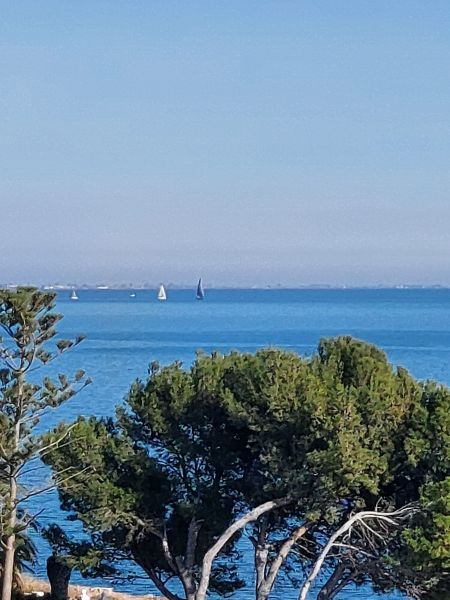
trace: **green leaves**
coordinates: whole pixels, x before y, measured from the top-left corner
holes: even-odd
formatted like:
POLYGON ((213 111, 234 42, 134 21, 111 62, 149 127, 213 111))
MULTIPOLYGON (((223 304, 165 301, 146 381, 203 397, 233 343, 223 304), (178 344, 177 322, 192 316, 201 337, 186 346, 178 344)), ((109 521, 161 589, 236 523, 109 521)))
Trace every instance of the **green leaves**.
POLYGON ((74 379, 76 383, 80 382, 83 379, 85 375, 85 371, 81 369, 75 373, 74 379))
POLYGON ((72 341, 68 340, 58 340, 56 343, 56 347, 57 347, 60 353, 61 353, 72 347, 73 343, 72 341))
MULTIPOLYGON (((25 531, 33 520, 30 515, 16 514, 11 508, 22 503, 30 496, 39 495, 39 490, 30 490, 21 482, 21 474, 27 471, 29 463, 39 458, 44 448, 42 436, 34 432, 48 409, 57 407, 83 389, 89 382, 82 371, 77 372, 73 380, 61 373, 54 382, 46 375, 39 384, 35 375, 29 378, 29 374, 45 366, 61 354, 79 342, 81 338, 74 340, 57 340, 55 344, 51 343, 56 335, 55 326, 63 316, 54 312, 55 294, 27 287, 14 290, 0 290, 0 327, 3 333, 0 344, 0 492, 3 501, 0 505, 0 516, 3 524, 9 520, 9 528, 3 528, 5 538, 9 536, 9 545, 13 547, 13 554, 20 538, 14 538, 15 532, 25 531)), ((32 470, 39 468, 34 461, 32 470)))
POLYGON ((444 572, 450 572, 450 476, 442 481, 425 485, 421 493, 421 501, 424 511, 414 527, 405 532, 404 538, 412 552, 411 558, 419 569, 426 570, 437 566, 444 572))
MULTIPOLYGON (((446 491, 450 462, 450 392, 445 387, 415 381, 406 370, 393 368, 382 351, 363 342, 346 337, 321 341, 317 353, 307 360, 291 352, 269 349, 250 354, 199 354, 189 370, 176 363, 163 368, 155 362, 150 366, 147 380, 133 382, 124 406, 117 409, 114 419, 79 419, 72 429, 57 429, 49 441, 67 433, 67 444, 55 445, 45 459, 57 472, 78 465, 81 474, 58 486, 63 508, 81 520, 92 537, 92 549, 106 560, 119 551, 137 563, 152 577, 159 572, 162 578, 179 575, 164 550, 163 538, 175 556, 185 559, 192 522, 200 524, 191 577, 197 578, 205 552, 238 515, 266 501, 288 496, 293 502, 270 514, 264 526, 268 544, 274 548, 298 526, 308 521, 308 553, 297 547, 297 563, 310 561, 318 547, 353 510, 373 509, 379 504, 396 508, 419 500, 425 512, 403 536, 388 539, 378 560, 359 560, 353 579, 356 584, 370 579, 380 589, 401 588, 405 579, 401 564, 413 564, 418 556, 428 567, 421 580, 433 576, 435 585, 444 566, 447 570, 448 521, 446 491)), ((242 584, 234 575, 236 535, 213 566, 213 588, 219 593, 231 592, 242 584)), ((50 394, 71 386, 66 378, 59 378, 59 384, 44 383, 50 394)), ((79 382, 85 377, 82 370, 73 378, 79 382)), ((406 578, 415 585, 413 568, 406 578)), ((337 566, 334 557, 329 567, 337 566)))

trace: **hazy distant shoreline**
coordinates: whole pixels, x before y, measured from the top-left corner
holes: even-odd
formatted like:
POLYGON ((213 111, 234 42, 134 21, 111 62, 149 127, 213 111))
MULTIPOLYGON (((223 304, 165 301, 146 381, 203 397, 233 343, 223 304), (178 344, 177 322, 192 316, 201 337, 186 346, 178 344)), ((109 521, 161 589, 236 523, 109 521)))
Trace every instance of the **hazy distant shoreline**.
MULTIPOLYGON (((269 291, 286 290, 366 290, 446 290, 450 289, 450 284, 395 284, 390 285, 384 284, 358 285, 316 284, 294 285, 274 284, 246 286, 242 285, 225 285, 215 284, 206 287, 210 290, 265 290, 269 291)), ((80 284, 76 283, 62 284, 44 284, 29 282, 26 283, 0 283, 0 289, 12 289, 23 286, 30 286, 49 291, 65 291, 75 289, 79 290, 100 291, 122 291, 157 290, 161 283, 148 283, 140 285, 114 284, 109 285, 95 284, 80 284)), ((168 283, 164 283, 165 289, 178 290, 186 290, 195 289, 195 285, 168 283)))

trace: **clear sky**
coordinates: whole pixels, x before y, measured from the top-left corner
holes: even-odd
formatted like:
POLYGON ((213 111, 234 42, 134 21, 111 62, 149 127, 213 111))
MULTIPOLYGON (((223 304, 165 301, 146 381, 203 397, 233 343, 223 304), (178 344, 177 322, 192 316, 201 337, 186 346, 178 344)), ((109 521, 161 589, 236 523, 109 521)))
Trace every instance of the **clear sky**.
POLYGON ((180 0, 0 0, 0 281, 144 282, 192 282, 202 275, 208 284, 413 283, 450 283, 450 2, 446 0, 294 0, 180 0))

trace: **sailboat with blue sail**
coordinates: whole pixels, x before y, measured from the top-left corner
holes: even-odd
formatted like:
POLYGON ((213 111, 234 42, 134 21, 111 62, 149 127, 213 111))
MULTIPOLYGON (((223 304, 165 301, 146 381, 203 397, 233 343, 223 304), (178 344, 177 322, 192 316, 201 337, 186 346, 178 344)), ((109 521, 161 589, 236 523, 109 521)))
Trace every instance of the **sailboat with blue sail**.
POLYGON ((205 294, 202 282, 202 281, 201 277, 198 282, 196 295, 196 299, 198 300, 202 300, 205 298, 205 294))

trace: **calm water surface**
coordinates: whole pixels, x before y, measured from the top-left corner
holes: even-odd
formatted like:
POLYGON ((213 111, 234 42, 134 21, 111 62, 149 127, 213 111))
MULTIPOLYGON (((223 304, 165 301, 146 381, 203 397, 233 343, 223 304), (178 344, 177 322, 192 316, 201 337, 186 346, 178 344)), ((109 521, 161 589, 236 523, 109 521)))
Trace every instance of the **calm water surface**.
MULTIPOLYGON (((193 361, 197 349, 227 351, 234 349, 253 351, 262 346, 277 346, 294 350, 305 355, 312 353, 321 337, 349 334, 381 346, 394 364, 405 366, 418 378, 431 378, 450 384, 450 290, 208 290, 205 302, 194 301, 194 290, 168 291, 168 302, 157 302, 156 291, 136 291, 136 297, 131 299, 129 291, 85 291, 80 290, 78 302, 70 301, 70 293, 60 293, 57 307, 65 316, 59 329, 62 336, 74 336, 82 332, 88 337, 80 346, 60 359, 55 369, 69 373, 81 367, 93 378, 94 384, 50 416, 44 426, 49 427, 61 420, 70 421, 80 415, 111 415, 115 405, 121 402, 132 380, 137 377, 145 377, 149 363, 156 360, 163 364, 180 359, 187 366, 193 361)), ((57 521, 75 536, 79 531, 74 523, 66 523, 54 493, 46 496, 47 509, 41 520, 45 522, 57 521)), ((273 594, 273 600, 293 600, 298 594, 287 586, 281 586, 273 594)), ((340 598, 350 600, 373 598, 369 590, 349 590, 341 594, 340 598)), ((142 593, 154 591, 151 584, 138 580, 131 591, 142 593)), ((251 556, 242 563, 242 573, 252 583, 251 556)), ((243 590, 237 594, 240 600, 253 598, 251 587, 247 595, 243 590)), ((45 572, 44 563, 35 569, 42 576, 45 572)), ((399 598, 391 594, 382 598, 399 598)), ((122 588, 131 590, 129 585, 123 584, 122 588)), ((38 542, 43 554, 44 546, 38 542)))

